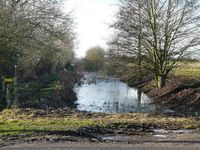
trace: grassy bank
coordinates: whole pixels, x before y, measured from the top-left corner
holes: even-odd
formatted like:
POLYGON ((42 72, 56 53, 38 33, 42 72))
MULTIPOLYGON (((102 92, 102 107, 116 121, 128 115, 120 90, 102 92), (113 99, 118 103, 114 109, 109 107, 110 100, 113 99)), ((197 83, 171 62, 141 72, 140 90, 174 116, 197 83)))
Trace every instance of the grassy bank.
MULTIPOLYGON (((159 115, 137 114, 90 114, 81 112, 77 112, 72 110, 67 110, 47 111, 28 109, 7 109, 0 113, 0 136, 12 135, 19 134, 29 134, 37 132, 38 133, 54 131, 60 131, 77 130, 84 127, 98 126, 102 128, 108 128, 118 130, 126 128, 134 131, 134 130, 143 128, 150 129, 193 129, 200 130, 200 121, 196 118, 192 118, 172 117, 159 115)), ((123 133, 126 134, 126 132, 123 133)))

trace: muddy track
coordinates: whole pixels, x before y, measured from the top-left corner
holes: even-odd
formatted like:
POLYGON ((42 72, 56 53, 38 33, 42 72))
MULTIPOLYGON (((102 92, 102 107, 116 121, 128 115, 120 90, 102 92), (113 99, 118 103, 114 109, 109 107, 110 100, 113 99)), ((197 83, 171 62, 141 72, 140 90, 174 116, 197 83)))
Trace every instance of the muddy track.
POLYGON ((94 126, 83 127, 77 130, 70 130, 64 131, 60 130, 52 131, 36 130, 38 131, 30 130, 24 130, 24 135, 23 133, 16 135, 11 135, 3 136, 0 140, 0 147, 2 147, 24 143, 48 143, 71 142, 81 142, 86 143, 90 142, 99 143, 127 143, 132 144, 130 143, 153 142, 158 142, 163 141, 161 142, 189 143, 193 142, 196 143, 200 143, 199 138, 200 140, 200 134, 194 130, 190 131, 174 130, 163 130, 165 129, 158 130, 154 130, 159 127, 151 125, 142 125, 119 123, 113 123, 106 127, 94 126), (30 131, 32 133, 26 133, 30 131))
MULTIPOLYGON (((38 131, 30 130, 24 130, 21 134, 15 135, 11 135, 3 136, 0 141, 0 147, 3 147, 9 145, 20 143, 46 142, 62 142, 67 141, 80 142, 102 142, 113 141, 108 139, 104 139, 103 137, 107 136, 128 135, 144 135, 142 136, 147 135, 153 132, 153 130, 150 130, 148 127, 144 126, 128 125, 125 127, 123 123, 124 127, 119 127, 123 124, 112 124, 107 127, 94 126, 88 127, 83 127, 77 130, 60 131, 56 130, 57 131, 52 131, 36 130, 38 131), (29 132, 32 132, 28 134, 25 134, 29 132)), ((2 133, 7 131, 1 131, 2 133)))

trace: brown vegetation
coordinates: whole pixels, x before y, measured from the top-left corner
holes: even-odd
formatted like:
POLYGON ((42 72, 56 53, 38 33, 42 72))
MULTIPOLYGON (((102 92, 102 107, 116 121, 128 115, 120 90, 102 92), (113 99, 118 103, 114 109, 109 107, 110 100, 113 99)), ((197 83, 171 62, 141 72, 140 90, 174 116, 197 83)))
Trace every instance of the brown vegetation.
POLYGON ((198 114, 200 111, 200 86, 200 80, 197 78, 191 78, 187 77, 183 78, 179 77, 172 77, 167 80, 166 86, 160 89, 156 88, 148 87, 149 88, 148 95, 152 98, 153 98, 155 102, 162 106, 171 108, 172 109, 176 111, 184 113, 190 115, 188 114, 198 115, 198 114))

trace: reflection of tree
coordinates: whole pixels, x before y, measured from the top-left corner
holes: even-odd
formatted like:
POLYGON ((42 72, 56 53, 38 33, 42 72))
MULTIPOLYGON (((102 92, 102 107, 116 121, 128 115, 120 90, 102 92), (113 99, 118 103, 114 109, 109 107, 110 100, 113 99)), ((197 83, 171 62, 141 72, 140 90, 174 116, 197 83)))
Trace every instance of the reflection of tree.
POLYGON ((137 108, 139 112, 141 108, 141 102, 142 90, 139 88, 137 91, 137 102, 138 100, 137 108))
POLYGON ((120 113, 120 105, 118 101, 114 103, 116 105, 114 105, 116 109, 117 114, 119 111, 120 113))

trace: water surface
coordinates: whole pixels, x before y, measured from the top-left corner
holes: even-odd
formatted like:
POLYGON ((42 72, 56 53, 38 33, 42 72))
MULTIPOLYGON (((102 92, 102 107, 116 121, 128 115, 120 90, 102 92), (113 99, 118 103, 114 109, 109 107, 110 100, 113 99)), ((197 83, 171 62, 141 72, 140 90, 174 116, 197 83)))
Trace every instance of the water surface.
POLYGON ((79 111, 80 110, 94 112, 116 113, 131 112, 155 112, 155 105, 153 105, 151 99, 143 93, 141 93, 138 89, 130 87, 125 83, 120 81, 121 80, 110 77, 107 77, 101 76, 97 74, 85 74, 85 80, 84 84, 76 89, 78 100, 77 102, 79 111))

